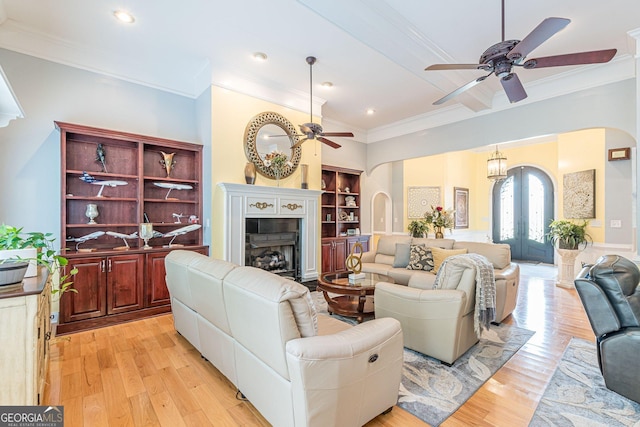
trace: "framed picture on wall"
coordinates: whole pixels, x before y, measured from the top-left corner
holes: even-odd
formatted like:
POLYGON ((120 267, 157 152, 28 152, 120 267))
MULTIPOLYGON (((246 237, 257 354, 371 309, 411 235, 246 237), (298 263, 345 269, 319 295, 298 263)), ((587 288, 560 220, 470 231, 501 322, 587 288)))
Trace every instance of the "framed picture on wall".
POLYGON ((454 205, 455 211, 454 218, 454 228, 459 229, 469 228, 469 189, 466 188, 454 187, 454 205))
POLYGON ((436 206, 440 205, 440 187, 424 186, 418 187, 408 187, 407 194, 408 205, 407 208, 407 215, 409 219, 423 218, 425 213, 426 212, 431 210, 431 206, 436 206))

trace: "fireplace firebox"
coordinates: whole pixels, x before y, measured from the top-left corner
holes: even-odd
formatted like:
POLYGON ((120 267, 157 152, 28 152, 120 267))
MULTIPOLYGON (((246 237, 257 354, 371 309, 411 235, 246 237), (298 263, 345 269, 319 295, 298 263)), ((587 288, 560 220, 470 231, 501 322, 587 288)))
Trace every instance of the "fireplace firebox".
POLYGON ((300 276, 299 259, 300 255, 299 238, 300 220, 296 218, 245 218, 245 265, 263 269, 273 273, 299 280, 300 276))

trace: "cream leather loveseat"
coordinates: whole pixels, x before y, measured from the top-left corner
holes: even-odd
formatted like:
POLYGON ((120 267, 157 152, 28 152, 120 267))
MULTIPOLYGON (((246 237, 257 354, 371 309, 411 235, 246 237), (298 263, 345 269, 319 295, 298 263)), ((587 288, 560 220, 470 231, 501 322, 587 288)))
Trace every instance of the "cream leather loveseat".
MULTIPOLYGON (((430 271, 406 269, 409 262, 409 250, 411 245, 421 245, 449 250, 456 249, 466 249, 467 253, 476 253, 484 256, 493 264, 494 268, 496 291, 496 316, 495 321, 499 323, 512 313, 516 306, 519 283, 519 266, 511 261, 510 248, 508 244, 498 244, 478 242, 465 242, 446 239, 415 238, 405 235, 383 235, 378 241, 375 251, 365 252, 362 257, 363 271, 377 273, 389 276, 397 283, 414 288, 427 289, 432 289, 435 281, 435 274, 430 271)), ((449 284, 448 289, 455 288, 455 284, 449 284)))
POLYGON ((397 403, 403 359, 403 337, 399 322, 391 318, 377 319, 354 326, 324 315, 317 315, 307 287, 298 283, 253 267, 243 267, 189 251, 173 250, 165 259, 167 285, 170 293, 175 329, 186 339, 242 392, 263 416, 274 426, 361 426, 397 403))

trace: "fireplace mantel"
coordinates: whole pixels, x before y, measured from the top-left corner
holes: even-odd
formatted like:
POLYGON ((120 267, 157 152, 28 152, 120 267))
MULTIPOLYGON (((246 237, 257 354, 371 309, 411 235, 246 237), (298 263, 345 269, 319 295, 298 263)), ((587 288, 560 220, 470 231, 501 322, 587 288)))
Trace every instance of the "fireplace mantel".
POLYGON ((245 218, 300 218, 300 266, 301 280, 306 281, 317 279, 319 274, 318 256, 319 244, 319 229, 318 206, 321 191, 315 190, 261 186, 231 183, 217 183, 224 193, 224 215, 223 256, 225 260, 244 266, 245 254, 245 218))

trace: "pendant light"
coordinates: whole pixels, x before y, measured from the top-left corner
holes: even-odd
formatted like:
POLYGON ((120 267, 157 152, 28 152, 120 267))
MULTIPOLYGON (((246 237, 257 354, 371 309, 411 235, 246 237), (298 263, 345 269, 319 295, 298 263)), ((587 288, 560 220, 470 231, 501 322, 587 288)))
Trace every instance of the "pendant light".
POLYGON ((496 145, 496 151, 492 153, 487 161, 487 178, 494 181, 498 181, 507 178, 507 167, 506 158, 498 149, 496 145))

